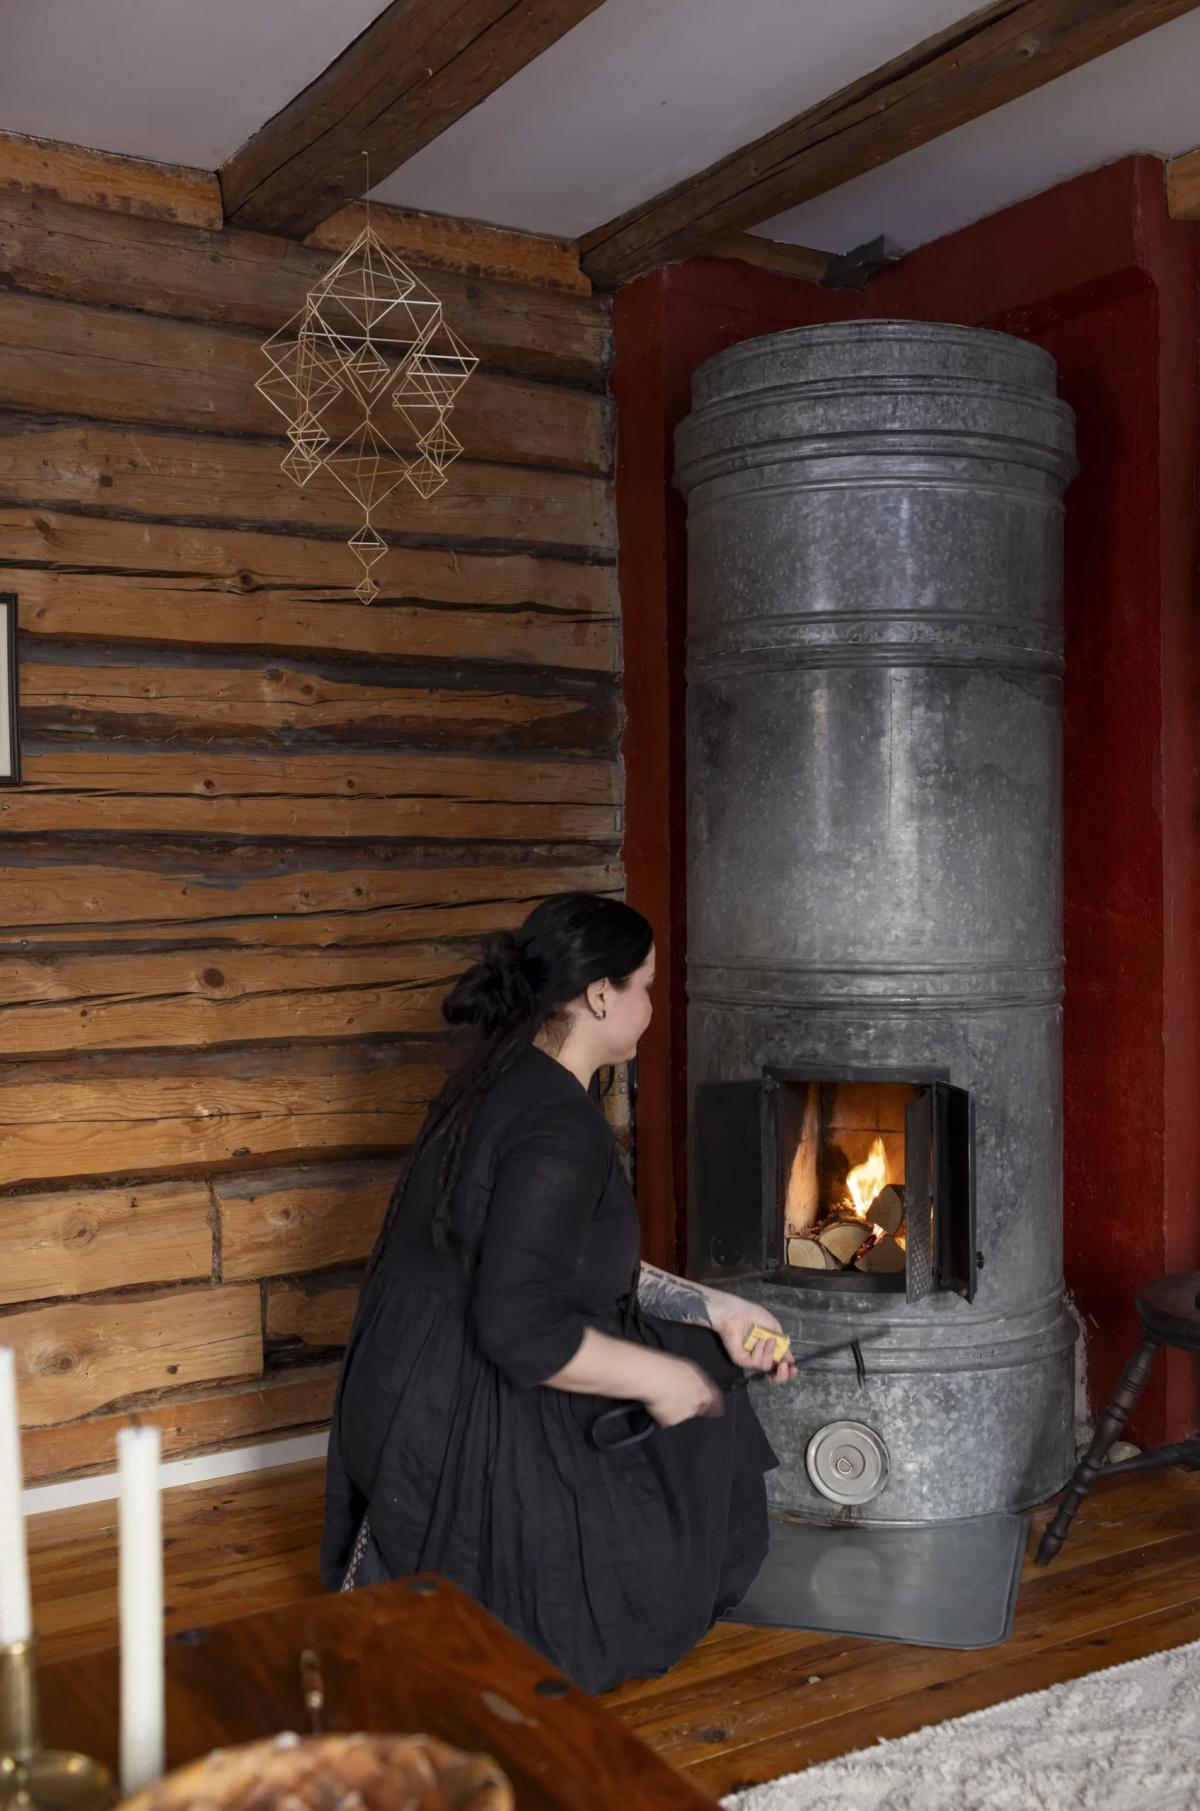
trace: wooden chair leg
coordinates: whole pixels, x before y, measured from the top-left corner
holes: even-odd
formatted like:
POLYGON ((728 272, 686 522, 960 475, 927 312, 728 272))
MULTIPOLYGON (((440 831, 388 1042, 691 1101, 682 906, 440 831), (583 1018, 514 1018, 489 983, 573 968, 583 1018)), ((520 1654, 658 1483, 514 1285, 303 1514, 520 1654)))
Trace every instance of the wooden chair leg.
POLYGON ((1089 1449, 1077 1466, 1057 1513, 1044 1533, 1034 1562, 1039 1566, 1046 1566, 1058 1553, 1079 1507, 1101 1474, 1106 1456, 1122 1431, 1147 1382, 1156 1356, 1164 1342, 1147 1333, 1137 1352, 1126 1366, 1097 1425, 1089 1449))

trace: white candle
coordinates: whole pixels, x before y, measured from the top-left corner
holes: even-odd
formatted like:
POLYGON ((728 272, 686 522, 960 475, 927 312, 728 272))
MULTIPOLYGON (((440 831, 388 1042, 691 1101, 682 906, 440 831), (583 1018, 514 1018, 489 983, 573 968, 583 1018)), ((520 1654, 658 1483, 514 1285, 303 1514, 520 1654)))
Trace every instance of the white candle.
POLYGON ((121 1692, 120 1743, 121 1790, 126 1797, 157 1782, 162 1776, 164 1761, 163 1567, 159 1473, 160 1439, 158 1429, 126 1427, 118 1431, 120 1667, 121 1692))
POLYGON ((22 1506, 22 1474, 16 1382, 15 1355, 11 1349, 0 1347, 0 1646, 31 1640, 32 1628, 25 1534, 22 1506))

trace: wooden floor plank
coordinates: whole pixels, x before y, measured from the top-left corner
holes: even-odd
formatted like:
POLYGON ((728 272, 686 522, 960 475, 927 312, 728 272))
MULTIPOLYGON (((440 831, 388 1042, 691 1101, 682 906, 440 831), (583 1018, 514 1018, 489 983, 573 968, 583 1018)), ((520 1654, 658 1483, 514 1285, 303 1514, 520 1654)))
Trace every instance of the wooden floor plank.
MULTIPOLYGON (((813 1765, 842 1753, 1200 1637, 1200 1474, 1173 1473, 1109 1481, 1089 1499, 1054 1566, 1039 1571, 1031 1560, 1052 1505, 1035 1511, 1014 1633, 1004 1646, 968 1653, 722 1624, 666 1678, 631 1684, 605 1700, 636 1732, 713 1796, 813 1765)), ((171 1631, 301 1599, 319 1589, 316 1556, 321 1524, 323 1467, 315 1462, 233 1480, 171 1490, 165 1499, 167 1625, 171 1631)), ((41 1650, 52 1659, 112 1642, 116 1619, 116 1505, 103 1503, 37 1517, 31 1524, 31 1563, 41 1650)))
MULTIPOLYGON (((925 1726, 956 1718, 1085 1674, 1188 1643, 1200 1637, 1200 1604, 1194 1601, 1132 1621, 1105 1635, 1081 1637, 1049 1646, 1031 1657, 1012 1662, 1002 1660, 1006 1649, 988 1650, 996 1658, 988 1666, 913 1693, 902 1693, 876 1708, 867 1726, 859 1713, 814 1723, 800 1740, 795 1733, 743 1749, 718 1748, 683 1770, 715 1798, 820 1764, 883 1739, 898 1739, 925 1726)), ((665 1757, 679 1765, 675 1755, 665 1757)))
MULTIPOLYGON (((324 1462, 312 1461, 247 1476, 168 1490, 163 1497, 165 1622, 169 1633, 259 1609, 278 1607, 321 1591, 317 1559, 323 1511, 324 1462)), ((37 1516, 29 1522, 30 1567, 40 1659, 55 1660, 110 1644, 116 1639, 117 1591, 117 1504, 106 1501, 37 1516)))

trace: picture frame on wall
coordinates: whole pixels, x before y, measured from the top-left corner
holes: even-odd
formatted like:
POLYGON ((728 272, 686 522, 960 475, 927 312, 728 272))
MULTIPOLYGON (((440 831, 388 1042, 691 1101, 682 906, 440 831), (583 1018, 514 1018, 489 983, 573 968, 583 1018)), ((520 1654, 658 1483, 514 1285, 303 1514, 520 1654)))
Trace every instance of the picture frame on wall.
POLYGON ((0 593, 0 786, 17 785, 20 781, 20 756, 18 711, 17 597, 13 594, 0 593))

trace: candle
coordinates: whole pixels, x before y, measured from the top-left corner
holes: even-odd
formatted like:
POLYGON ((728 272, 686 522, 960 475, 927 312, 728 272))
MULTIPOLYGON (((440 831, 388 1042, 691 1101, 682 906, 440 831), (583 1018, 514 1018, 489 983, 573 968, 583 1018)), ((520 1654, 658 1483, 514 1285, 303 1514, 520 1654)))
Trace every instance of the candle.
POLYGON ((126 1797, 155 1783, 162 1777, 164 1756, 163 1592, 161 1510, 159 1487, 160 1435, 156 1428, 126 1427, 118 1432, 120 1668, 121 1692, 120 1741, 121 1789, 126 1797))
POLYGON ((0 1646, 29 1641, 33 1637, 22 1503, 22 1476, 16 1384, 15 1355, 11 1349, 0 1347, 0 1646))

